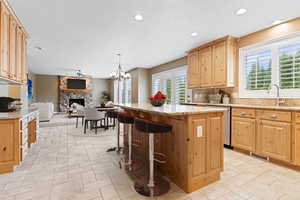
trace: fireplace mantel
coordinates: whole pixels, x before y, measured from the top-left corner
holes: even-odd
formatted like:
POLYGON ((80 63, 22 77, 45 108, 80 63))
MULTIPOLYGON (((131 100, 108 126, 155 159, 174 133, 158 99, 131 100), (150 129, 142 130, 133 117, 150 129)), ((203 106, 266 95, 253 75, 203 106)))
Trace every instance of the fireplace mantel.
POLYGON ((91 89, 61 89, 62 92, 71 93, 88 93, 92 91, 91 89))
POLYGON ((71 93, 88 93, 92 91, 92 82, 90 77, 82 77, 66 76, 60 76, 59 87, 62 92, 71 93), (86 80, 86 89, 68 89, 67 86, 67 80, 70 79, 79 79, 86 80))

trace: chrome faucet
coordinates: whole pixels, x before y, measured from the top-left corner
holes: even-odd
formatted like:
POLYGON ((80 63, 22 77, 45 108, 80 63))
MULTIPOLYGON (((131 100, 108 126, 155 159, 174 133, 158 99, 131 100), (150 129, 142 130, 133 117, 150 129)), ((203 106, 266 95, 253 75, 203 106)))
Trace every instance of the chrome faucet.
POLYGON ((276 106, 278 106, 282 103, 285 103, 282 101, 280 101, 280 88, 277 84, 273 84, 268 88, 268 92, 270 95, 272 87, 275 86, 276 88, 277 93, 276 96, 276 106))

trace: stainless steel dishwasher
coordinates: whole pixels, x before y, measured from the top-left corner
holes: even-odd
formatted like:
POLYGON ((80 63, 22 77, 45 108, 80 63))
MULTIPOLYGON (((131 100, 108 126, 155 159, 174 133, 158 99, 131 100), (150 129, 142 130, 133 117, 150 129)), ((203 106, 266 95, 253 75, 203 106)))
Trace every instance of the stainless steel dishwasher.
POLYGON ((231 139, 231 107, 227 106, 222 106, 220 103, 220 106, 211 106, 207 105, 203 107, 209 107, 222 108, 226 110, 224 113, 224 129, 225 127, 224 134, 224 147, 231 148, 232 148, 231 139))

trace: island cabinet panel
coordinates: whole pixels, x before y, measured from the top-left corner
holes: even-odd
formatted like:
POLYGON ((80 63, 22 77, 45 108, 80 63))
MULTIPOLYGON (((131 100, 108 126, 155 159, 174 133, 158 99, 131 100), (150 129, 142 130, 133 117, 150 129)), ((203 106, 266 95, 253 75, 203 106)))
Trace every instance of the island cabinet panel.
POLYGON ((28 148, 30 148, 32 144, 36 142, 37 138, 36 140, 36 128, 37 124, 36 119, 33 120, 28 123, 28 148))
POLYGON ((255 119, 246 118, 236 117, 232 117, 232 145, 235 147, 253 152, 255 151, 255 131, 256 123, 255 119))
POLYGON ((188 186, 187 191, 190 192, 194 191, 219 179, 220 177, 220 173, 223 169, 223 136, 224 132, 223 115, 222 113, 216 114, 209 113, 211 114, 206 114, 194 116, 190 117, 188 125, 189 130, 188 133, 190 134, 189 139, 188 147, 189 157, 188 186))
POLYGON ((258 153, 259 153, 265 156, 284 161, 290 162, 291 160, 291 126, 289 123, 272 121, 265 120, 261 120, 259 121, 258 132, 258 138, 257 149, 258 153))
POLYGON ((19 158, 20 151, 19 147, 20 139, 19 131, 18 120, 0 120, 0 170, 0 174, 12 171, 13 165, 17 163, 19 158))

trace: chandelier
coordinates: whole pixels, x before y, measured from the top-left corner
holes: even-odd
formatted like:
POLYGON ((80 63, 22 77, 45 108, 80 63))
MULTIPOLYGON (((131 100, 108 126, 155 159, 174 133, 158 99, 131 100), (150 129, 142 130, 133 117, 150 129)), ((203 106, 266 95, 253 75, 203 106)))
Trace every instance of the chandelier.
POLYGON ((124 71, 121 66, 121 54, 117 54, 117 55, 119 58, 119 64, 117 70, 114 71, 110 73, 110 75, 111 79, 120 81, 130 79, 131 75, 130 77, 130 74, 124 71))

